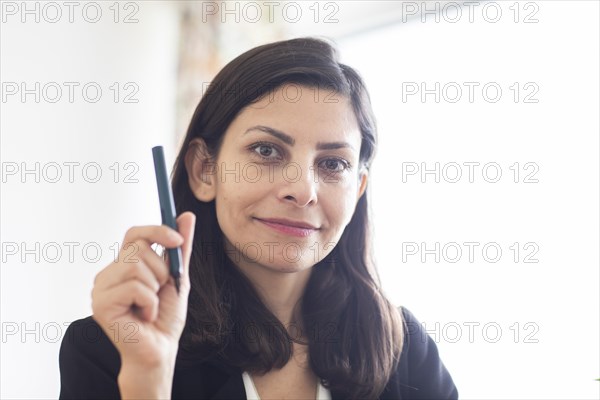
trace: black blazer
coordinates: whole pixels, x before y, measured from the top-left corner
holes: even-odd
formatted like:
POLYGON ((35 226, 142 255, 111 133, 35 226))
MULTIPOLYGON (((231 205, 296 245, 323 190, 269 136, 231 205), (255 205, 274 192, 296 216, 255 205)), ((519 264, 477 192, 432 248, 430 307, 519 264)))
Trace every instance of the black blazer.
MULTIPOLYGON (((120 365, 120 356, 116 348, 93 318, 90 316, 73 322, 66 331, 61 344, 59 359, 61 386, 60 399, 120 399, 117 381, 120 365)), ((450 375, 439 356, 437 346, 411 312, 404 307, 400 307, 406 322, 406 332, 399 365, 379 399, 458 399, 458 392, 450 375)), ((172 392, 172 399, 246 399, 241 370, 212 360, 202 362, 192 366, 184 366, 177 361, 174 374, 172 392)), ((331 391, 332 400, 344 398, 338 393, 331 391)))

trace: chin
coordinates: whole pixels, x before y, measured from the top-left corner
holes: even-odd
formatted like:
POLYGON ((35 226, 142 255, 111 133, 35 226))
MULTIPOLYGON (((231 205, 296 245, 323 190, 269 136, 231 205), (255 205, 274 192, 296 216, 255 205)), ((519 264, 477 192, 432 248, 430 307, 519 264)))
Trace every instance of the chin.
POLYGON ((313 265, 305 265, 301 263, 293 263, 285 261, 280 261, 282 262, 278 262, 265 264, 269 269, 279 272, 286 273, 294 273, 303 271, 311 268, 313 265))

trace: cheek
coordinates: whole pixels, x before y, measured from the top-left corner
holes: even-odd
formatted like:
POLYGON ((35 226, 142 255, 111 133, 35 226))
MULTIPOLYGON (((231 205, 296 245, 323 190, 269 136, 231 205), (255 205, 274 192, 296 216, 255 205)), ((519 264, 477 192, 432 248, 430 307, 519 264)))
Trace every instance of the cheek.
POLYGON ((249 217, 252 213, 260 204, 261 200, 265 198, 265 193, 269 188, 268 184, 257 182, 238 176, 232 174, 219 182, 216 199, 216 206, 219 223, 228 225, 228 228, 235 228, 236 225, 244 222, 243 219, 249 217))
POLYGON ((229 233, 236 224, 236 216, 240 201, 238 193, 232 185, 228 183, 220 183, 215 201, 216 210, 218 222, 224 233, 229 233))
POLYGON ((340 229, 343 230, 350 221, 354 212, 356 204, 356 193, 358 189, 357 186, 350 183, 346 183, 338 186, 328 188, 323 195, 323 206, 326 210, 329 221, 340 229))

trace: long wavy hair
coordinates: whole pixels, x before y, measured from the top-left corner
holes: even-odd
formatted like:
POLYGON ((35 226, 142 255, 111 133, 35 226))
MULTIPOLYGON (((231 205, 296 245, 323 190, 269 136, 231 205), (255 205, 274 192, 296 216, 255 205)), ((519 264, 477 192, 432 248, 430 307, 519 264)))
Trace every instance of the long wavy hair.
MULTIPOLYGON (((232 121, 243 108, 259 100, 284 84, 296 84, 313 88, 325 88, 350 99, 362 136, 359 159, 361 166, 368 170, 375 154, 377 139, 376 124, 367 90, 360 75, 349 66, 339 63, 336 46, 325 39, 305 37, 265 44, 247 51, 228 63, 215 77, 196 108, 173 169, 172 184, 177 214, 192 210, 197 216, 190 266, 191 289, 185 328, 180 340, 180 350, 197 357, 208 354, 217 355, 225 363, 254 373, 265 373, 274 368, 281 368, 289 361, 293 351, 292 335, 264 304, 248 278, 235 266, 225 253, 222 232, 217 221, 215 203, 199 201, 192 193, 185 164, 185 156, 191 141, 202 137, 211 156, 217 156, 225 133, 232 121)), ((308 352, 310 366, 325 387, 351 398, 376 398, 382 393, 398 364, 404 339, 402 315, 383 294, 369 244, 371 235, 367 189, 357 203, 354 214, 334 249, 314 267, 301 301, 302 323, 309 337, 308 352)))

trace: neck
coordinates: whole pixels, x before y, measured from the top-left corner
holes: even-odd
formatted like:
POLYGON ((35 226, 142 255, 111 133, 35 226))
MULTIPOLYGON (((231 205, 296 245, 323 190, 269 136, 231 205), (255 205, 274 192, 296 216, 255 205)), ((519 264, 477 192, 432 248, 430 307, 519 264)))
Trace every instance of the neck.
POLYGON ((250 280, 257 291, 261 299, 266 306, 289 331, 291 323, 293 325, 291 335, 298 334, 293 329, 294 327, 301 327, 301 300, 312 271, 312 267, 296 272, 283 272, 270 269, 256 263, 246 263, 242 261, 236 264, 246 277, 250 280))

